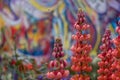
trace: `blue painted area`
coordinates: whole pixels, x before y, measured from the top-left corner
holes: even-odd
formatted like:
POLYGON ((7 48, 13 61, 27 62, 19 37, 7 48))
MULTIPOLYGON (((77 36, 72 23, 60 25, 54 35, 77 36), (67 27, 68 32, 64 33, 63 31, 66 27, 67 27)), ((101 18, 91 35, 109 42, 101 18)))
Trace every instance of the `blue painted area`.
POLYGON ((37 49, 38 48, 35 49, 30 52, 26 50, 17 50, 26 55, 39 56, 43 56, 44 54, 43 50, 37 49))

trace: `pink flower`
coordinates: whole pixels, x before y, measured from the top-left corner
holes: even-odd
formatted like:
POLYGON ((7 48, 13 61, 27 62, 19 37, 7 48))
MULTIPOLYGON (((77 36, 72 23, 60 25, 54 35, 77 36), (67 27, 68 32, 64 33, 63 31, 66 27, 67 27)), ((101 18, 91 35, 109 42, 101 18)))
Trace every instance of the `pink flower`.
POLYGON ((55 57, 56 53, 57 52, 53 52, 52 55, 53 56, 55 57))
POLYGON ((61 52, 61 56, 63 57, 64 56, 64 52, 61 52))
POLYGON ((120 34, 120 27, 117 27, 116 30, 117 33, 120 34))
POLYGON ((77 61, 77 58, 72 56, 71 59, 74 63, 75 62, 77 61))
POLYGON ((69 79, 72 80, 76 80, 73 78, 69 79))
POLYGON ((58 63, 55 59, 54 62, 55 67, 58 67, 58 63))
POLYGON ((79 39, 77 35, 75 35, 74 38, 76 40, 78 40, 79 39))
POLYGON ((62 78, 62 75, 59 71, 56 76, 56 79, 58 79, 62 78))
POLYGON ((75 65, 72 65, 71 68, 71 70, 75 70, 75 65))
POLYGON ((49 62, 50 67, 54 67, 54 61, 50 61, 50 64, 49 62))
POLYGON ((91 26, 87 24, 85 24, 82 26, 82 30, 85 30, 89 28, 91 26))
POLYGON ((72 46, 71 49, 73 51, 75 51, 75 46, 72 46))
POLYGON ((67 65, 67 61, 65 60, 63 60, 63 63, 66 68, 67 65))
POLYGON ((88 33, 86 38, 89 39, 90 39, 91 35, 89 34, 88 33))
POLYGON ((75 35, 72 35, 72 39, 74 39, 75 35))
POLYGON ((55 76, 53 72, 50 72, 50 77, 52 78, 56 77, 55 76))
POLYGON ((62 64, 60 64, 60 68, 63 69, 64 67, 64 65, 62 64))
POLYGON ((80 30, 80 26, 78 25, 76 25, 76 29, 79 30, 80 30))
POLYGON ((79 48, 78 46, 77 51, 80 52, 81 50, 80 46, 79 48))
POLYGON ((47 74, 47 78, 51 79, 55 77, 54 73, 52 72, 48 72, 47 74))
POLYGON ((65 70, 63 76, 66 77, 69 75, 69 70, 65 70))
POLYGON ((96 71, 100 74, 104 72, 104 70, 100 68, 100 69, 96 71))

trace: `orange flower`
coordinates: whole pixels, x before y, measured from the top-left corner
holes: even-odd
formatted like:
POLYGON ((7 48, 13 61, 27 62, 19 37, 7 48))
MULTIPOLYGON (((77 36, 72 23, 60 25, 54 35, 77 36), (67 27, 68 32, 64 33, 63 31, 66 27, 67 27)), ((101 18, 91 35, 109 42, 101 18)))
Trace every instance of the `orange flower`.
POLYGON ((33 69, 33 65, 31 64, 27 64, 26 66, 28 70, 32 70, 33 69))

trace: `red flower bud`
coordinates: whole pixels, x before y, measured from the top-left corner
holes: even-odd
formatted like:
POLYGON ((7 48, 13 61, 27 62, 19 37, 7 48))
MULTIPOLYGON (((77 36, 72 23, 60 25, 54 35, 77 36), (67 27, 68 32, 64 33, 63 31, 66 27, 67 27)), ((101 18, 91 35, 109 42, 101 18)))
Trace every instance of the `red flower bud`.
POLYGON ((11 62, 11 65, 15 65, 16 63, 15 59, 14 61, 13 59, 11 62))

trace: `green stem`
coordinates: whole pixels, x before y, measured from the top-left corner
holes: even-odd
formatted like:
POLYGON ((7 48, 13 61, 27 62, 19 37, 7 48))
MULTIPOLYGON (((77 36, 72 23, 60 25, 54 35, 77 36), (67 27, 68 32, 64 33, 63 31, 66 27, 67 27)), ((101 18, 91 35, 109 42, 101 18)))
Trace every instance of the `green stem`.
POLYGON ((17 49, 15 44, 14 44, 15 56, 16 60, 19 60, 17 58, 17 54, 16 49, 17 49))

